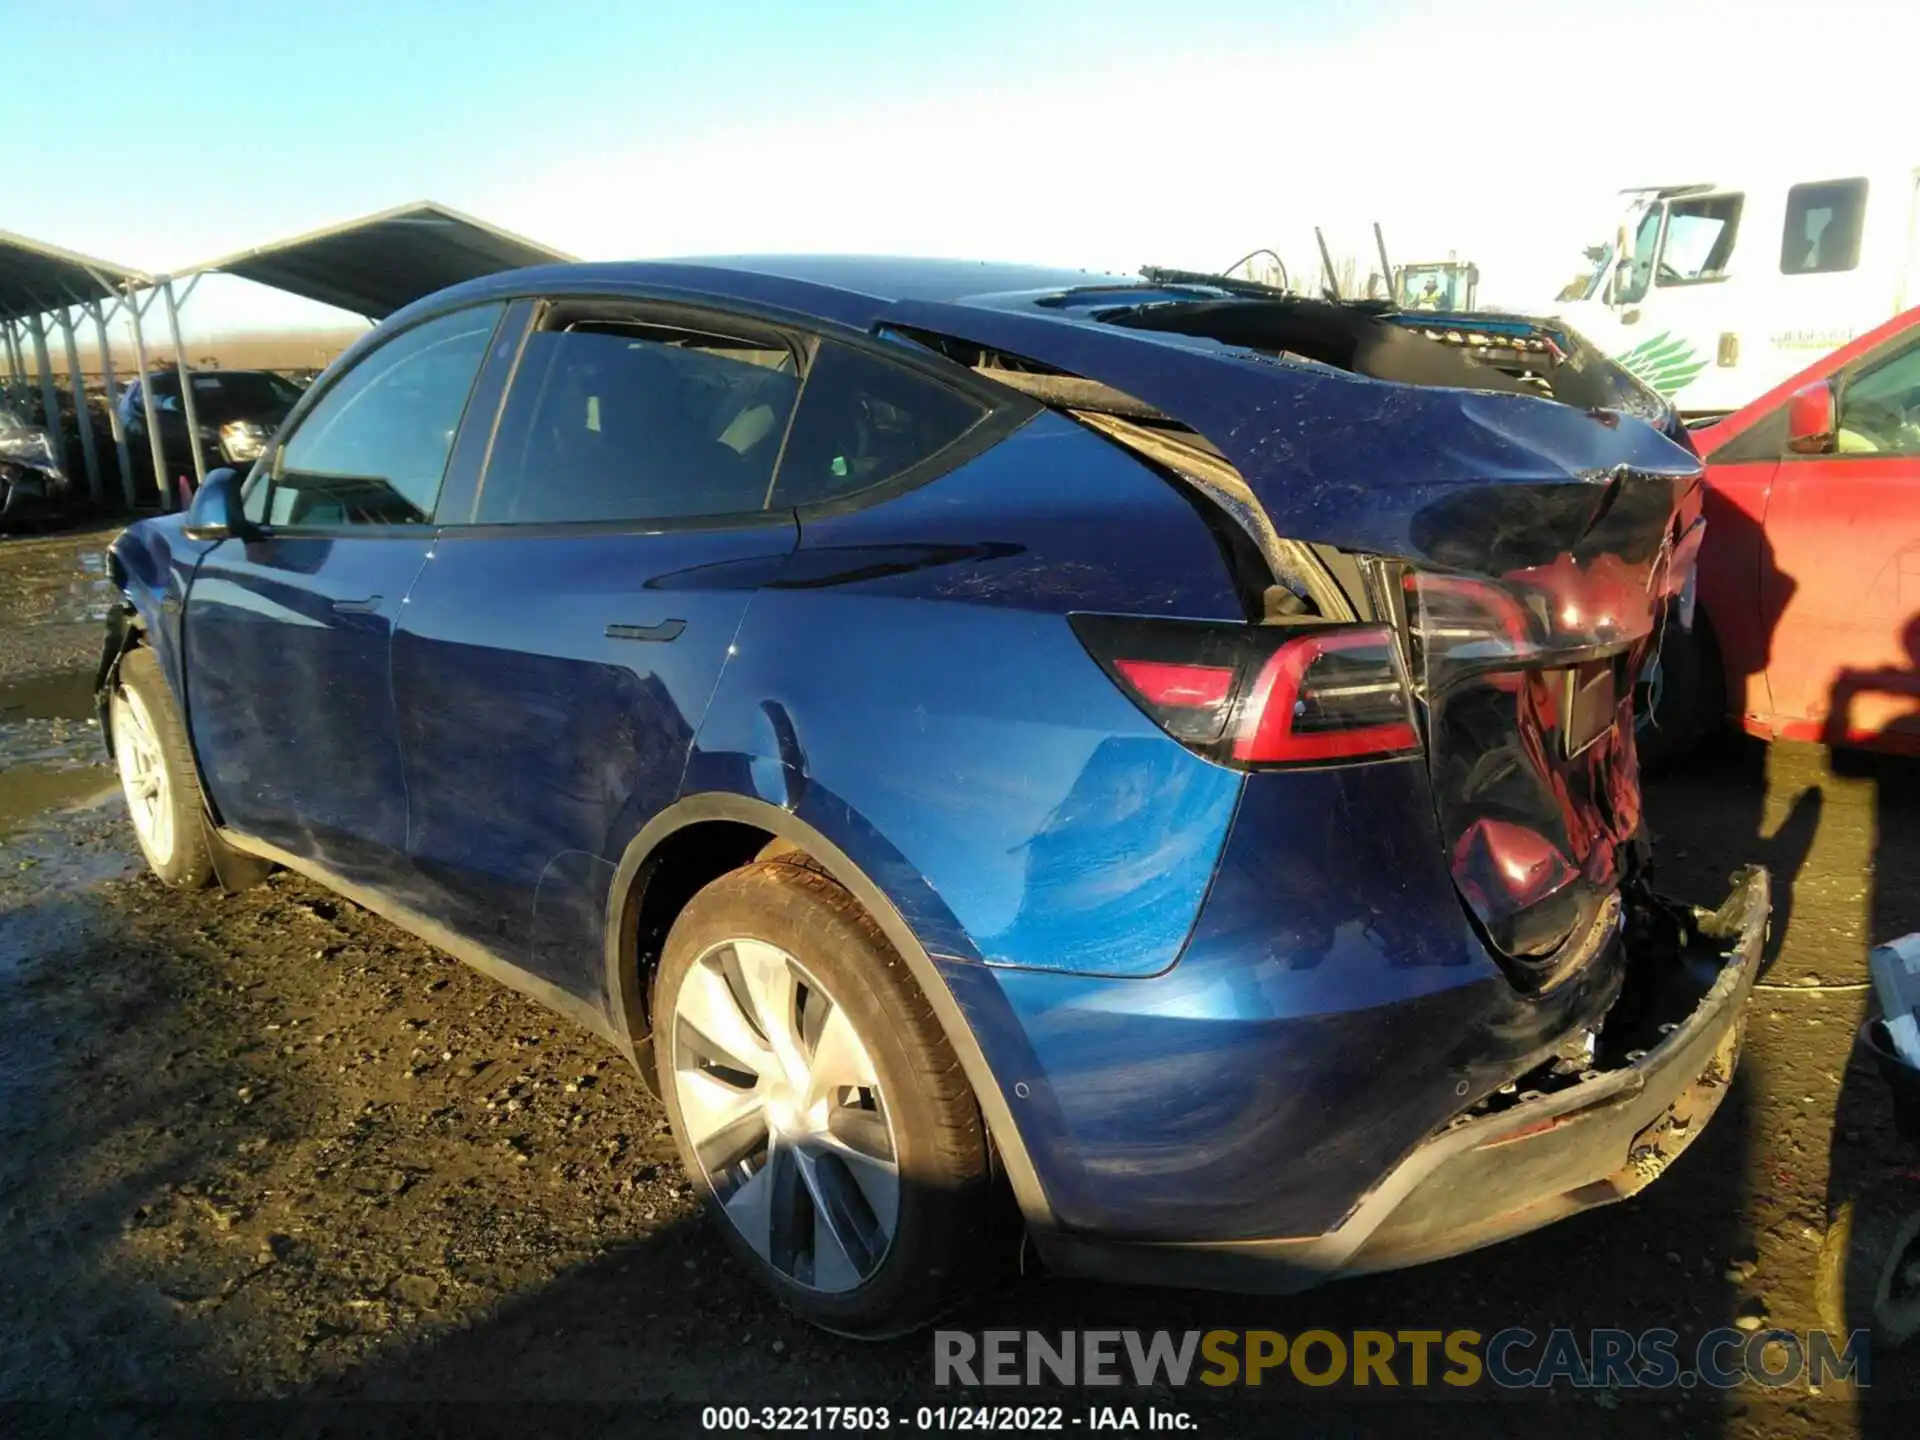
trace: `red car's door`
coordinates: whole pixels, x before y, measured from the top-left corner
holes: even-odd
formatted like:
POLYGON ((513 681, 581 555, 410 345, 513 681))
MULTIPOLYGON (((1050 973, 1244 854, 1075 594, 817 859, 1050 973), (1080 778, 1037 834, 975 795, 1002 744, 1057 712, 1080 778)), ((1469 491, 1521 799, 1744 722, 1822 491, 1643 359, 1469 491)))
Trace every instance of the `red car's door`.
POLYGON ((1755 729, 1770 730, 1773 711, 1766 685, 1772 629, 1765 603, 1770 558, 1763 533, 1774 478, 1780 462, 1775 454, 1755 458, 1711 462, 1703 505, 1707 539, 1698 564, 1700 610, 1713 628, 1725 674, 1727 704, 1731 713, 1755 729))
POLYGON ((1830 454, 1787 457, 1778 464, 1764 521, 1773 572, 1762 580, 1762 608, 1778 616, 1766 669, 1779 734, 1838 743, 1877 742, 1904 749, 1920 746, 1920 326, 1839 371, 1834 381, 1839 434, 1830 454))

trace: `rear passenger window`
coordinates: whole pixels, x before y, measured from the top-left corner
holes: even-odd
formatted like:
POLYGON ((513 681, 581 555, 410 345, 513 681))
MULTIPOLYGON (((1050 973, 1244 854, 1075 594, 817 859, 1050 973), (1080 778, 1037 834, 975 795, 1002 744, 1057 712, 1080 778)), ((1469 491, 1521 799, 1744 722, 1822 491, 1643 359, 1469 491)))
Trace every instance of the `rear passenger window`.
POLYGON ((1780 272, 1788 275, 1845 272, 1857 267, 1868 182, 1862 178, 1800 184, 1789 189, 1780 260, 1780 272))
POLYGON ((771 502, 776 509, 830 501, 882 483, 937 455, 978 425, 990 412, 984 403, 910 369, 832 341, 823 341, 810 368, 771 502))
POLYGON ((763 511, 798 386, 794 355, 785 345, 633 321, 585 320, 530 335, 518 368, 481 490, 477 523, 548 523, 647 520, 763 511))

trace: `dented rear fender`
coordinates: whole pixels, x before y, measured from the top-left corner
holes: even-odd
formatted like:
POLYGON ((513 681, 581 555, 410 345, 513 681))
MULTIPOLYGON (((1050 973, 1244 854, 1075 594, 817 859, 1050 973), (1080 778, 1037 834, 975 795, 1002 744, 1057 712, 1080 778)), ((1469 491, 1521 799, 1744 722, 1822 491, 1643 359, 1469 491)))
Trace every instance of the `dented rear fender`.
POLYGON ((1699 458, 1643 420, 1611 410, 1579 410, 1550 399, 1385 382, 1319 365, 1275 359, 1184 336, 939 303, 904 301, 891 308, 886 323, 946 335, 1099 382, 1172 416, 1213 444, 1241 475, 1279 531, 1299 539, 1441 565, 1463 564, 1461 516, 1495 512, 1501 553, 1544 564, 1604 516, 1623 479, 1651 489, 1669 503, 1699 483, 1699 458))

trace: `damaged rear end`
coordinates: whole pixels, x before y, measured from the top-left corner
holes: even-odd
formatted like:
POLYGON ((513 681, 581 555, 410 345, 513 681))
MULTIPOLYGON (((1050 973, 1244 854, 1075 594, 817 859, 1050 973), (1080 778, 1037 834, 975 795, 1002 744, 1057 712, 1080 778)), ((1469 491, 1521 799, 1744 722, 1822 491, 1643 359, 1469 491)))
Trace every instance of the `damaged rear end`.
POLYGON ((1250 771, 1383 764, 1423 765, 1444 865, 1464 917, 1504 976, 1516 1008, 1570 1017, 1548 1046, 1461 1091, 1452 1118, 1418 1144, 1330 1232, 1279 1239, 1261 1279, 1228 1264, 1213 1247, 1165 1243, 1117 1260, 1056 1237, 1051 1258, 1068 1269, 1225 1286, 1277 1288, 1467 1250, 1639 1188, 1679 1152, 1723 1095, 1741 1041, 1740 1010, 1757 969, 1768 904, 1765 873, 1743 871, 1730 895, 1700 908, 1662 899, 1650 888, 1632 713, 1633 685, 1673 601, 1686 587, 1700 539, 1700 467, 1669 407, 1570 333, 1512 317, 1425 317, 1162 283, 969 306, 901 304, 897 331, 1066 414, 1158 469, 1209 514, 1246 608, 1245 624, 1079 614, 1075 632, 1120 688, 1174 739, 1220 764, 1250 771), (1554 1011, 1555 998, 1576 990, 1593 1000, 1554 1011))

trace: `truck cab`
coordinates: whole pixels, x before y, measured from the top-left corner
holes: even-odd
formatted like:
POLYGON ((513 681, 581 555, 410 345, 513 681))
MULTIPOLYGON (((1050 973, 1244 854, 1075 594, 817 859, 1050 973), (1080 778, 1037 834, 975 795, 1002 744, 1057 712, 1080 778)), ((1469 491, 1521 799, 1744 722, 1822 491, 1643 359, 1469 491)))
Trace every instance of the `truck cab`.
POLYGON ((1690 421, 1729 413, 1911 304, 1916 292, 1920 169, 1907 163, 1822 172, 1801 167, 1718 182, 1653 186, 1625 191, 1610 241, 1587 251, 1593 265, 1584 282, 1567 287, 1556 313, 1673 403, 1690 421))

